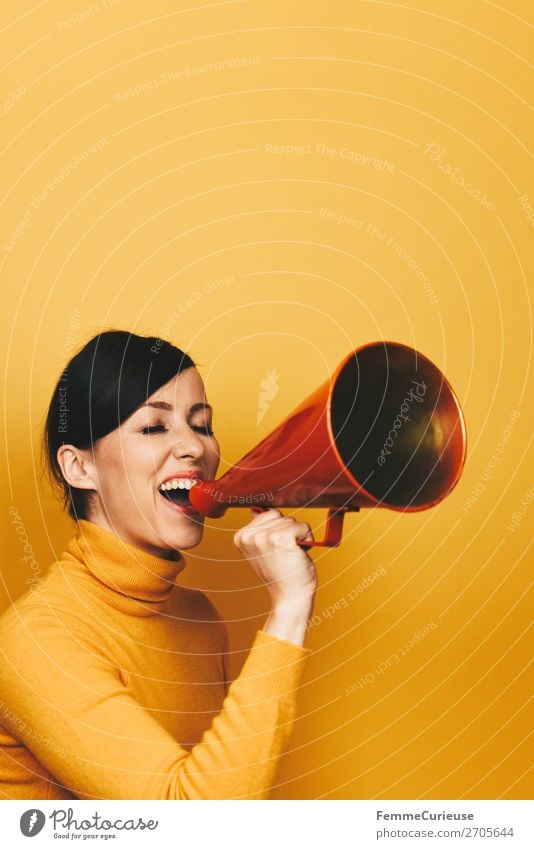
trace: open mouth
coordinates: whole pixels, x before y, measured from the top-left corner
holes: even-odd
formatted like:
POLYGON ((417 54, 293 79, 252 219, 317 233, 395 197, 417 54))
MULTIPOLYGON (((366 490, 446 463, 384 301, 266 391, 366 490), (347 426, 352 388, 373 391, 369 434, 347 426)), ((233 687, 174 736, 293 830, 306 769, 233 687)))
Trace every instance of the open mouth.
POLYGON ((194 483, 192 479, 174 479, 161 484, 158 490, 159 494, 166 500, 177 507, 187 508, 192 511, 194 510, 189 498, 189 492, 194 483))
POLYGON ((166 491, 158 490, 161 496, 166 500, 176 505, 181 506, 188 507, 186 506, 192 507, 191 503, 189 499, 189 494, 187 490, 172 490, 166 491))

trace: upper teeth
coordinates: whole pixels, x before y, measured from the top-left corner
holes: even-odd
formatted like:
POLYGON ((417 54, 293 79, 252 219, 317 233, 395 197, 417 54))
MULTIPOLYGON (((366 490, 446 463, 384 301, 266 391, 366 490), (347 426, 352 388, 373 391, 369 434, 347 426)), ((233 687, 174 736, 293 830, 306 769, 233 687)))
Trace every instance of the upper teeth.
POLYGON ((188 478, 177 478, 163 483, 159 486, 159 490, 184 489, 190 490, 192 486, 196 481, 196 479, 188 478))

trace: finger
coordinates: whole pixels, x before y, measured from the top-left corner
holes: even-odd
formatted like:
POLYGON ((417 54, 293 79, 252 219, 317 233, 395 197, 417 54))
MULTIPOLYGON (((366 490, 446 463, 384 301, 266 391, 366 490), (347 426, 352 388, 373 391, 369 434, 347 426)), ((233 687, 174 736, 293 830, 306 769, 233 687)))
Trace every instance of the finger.
POLYGON ((277 522, 284 518, 282 514, 278 510, 271 508, 265 511, 262 510, 258 512, 252 508, 251 509, 254 515, 250 522, 239 529, 234 536, 234 544, 238 546, 240 545, 243 535, 246 537, 249 529, 257 529, 259 526, 263 528, 270 523, 277 522))
MULTIPOLYGON (((306 523, 293 521, 280 525, 274 526, 270 532, 272 540, 277 547, 291 547, 296 542, 302 540, 314 541, 313 535, 310 526, 306 523)), ((269 533, 268 527, 265 532, 269 533)))
POLYGON ((308 523, 302 523, 298 523, 298 528, 303 528, 303 532, 296 536, 296 541, 301 542, 314 542, 314 537, 311 528, 308 523))
POLYGON ((255 508, 251 508, 252 513, 254 514, 253 518, 249 524, 252 525, 252 524, 257 525, 262 524, 266 521, 271 521, 283 517, 283 514, 278 510, 274 508, 270 508, 266 510, 255 508))
POLYGON ((298 533, 305 535, 311 535, 311 529, 308 523, 302 522, 298 522, 295 518, 281 514, 276 510, 270 510, 270 521, 268 515, 259 526, 254 522, 249 523, 247 527, 267 533, 271 531, 283 533, 285 529, 293 531, 288 539, 293 539, 298 538, 298 533))
POLYGON ((314 538, 313 533, 310 531, 303 536, 299 536, 296 538, 298 542, 314 542, 314 538))

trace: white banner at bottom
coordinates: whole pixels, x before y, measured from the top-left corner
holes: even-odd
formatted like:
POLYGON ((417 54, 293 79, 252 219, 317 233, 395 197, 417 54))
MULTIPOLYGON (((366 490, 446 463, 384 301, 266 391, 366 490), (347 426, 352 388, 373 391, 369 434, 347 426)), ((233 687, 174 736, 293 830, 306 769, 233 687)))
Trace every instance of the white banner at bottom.
POLYGON ((329 801, 102 801, 53 802, 0 801, 0 814, 2 825, 2 845, 9 849, 22 846, 35 848, 72 844, 115 847, 121 849, 131 847, 181 847, 185 845, 223 849, 301 849, 331 849, 335 846, 365 849, 372 847, 395 849, 445 849, 455 847, 499 847, 505 849, 532 849, 534 842, 531 803, 527 801, 503 801, 483 800, 469 801, 351 800, 329 801))

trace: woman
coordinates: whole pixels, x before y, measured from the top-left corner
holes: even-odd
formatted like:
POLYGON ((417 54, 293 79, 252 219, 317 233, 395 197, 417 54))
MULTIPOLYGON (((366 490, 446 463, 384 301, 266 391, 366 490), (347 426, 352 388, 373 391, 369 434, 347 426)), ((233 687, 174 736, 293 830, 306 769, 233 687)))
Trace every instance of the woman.
POLYGON ((39 586, 16 601, 0 619, 0 799, 266 799, 294 719, 296 694, 310 651, 302 645, 317 585, 314 564, 296 540, 312 538, 310 527, 272 509, 254 517, 233 540, 270 593, 271 611, 255 638, 240 675, 228 686, 226 678, 226 627, 206 595, 174 583, 185 564, 180 551, 197 546, 203 535, 203 519, 189 504, 187 492, 196 479, 215 479, 220 457, 203 382, 190 356, 163 340, 110 330, 95 337, 71 360, 56 385, 47 417, 45 441, 47 462, 77 528, 60 559, 54 563, 39 586))

